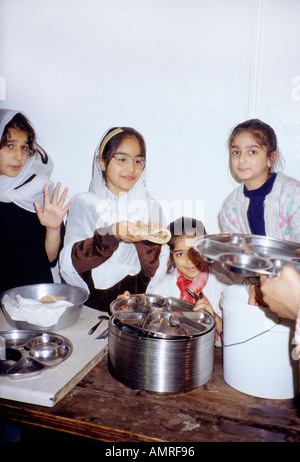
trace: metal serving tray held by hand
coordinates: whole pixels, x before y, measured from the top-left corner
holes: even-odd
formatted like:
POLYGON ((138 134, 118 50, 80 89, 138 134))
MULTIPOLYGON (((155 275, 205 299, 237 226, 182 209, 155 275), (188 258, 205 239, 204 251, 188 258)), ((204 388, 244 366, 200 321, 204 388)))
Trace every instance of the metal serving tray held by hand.
POLYGON ((264 236, 241 234, 232 234, 220 233, 222 234, 208 235, 195 239, 193 247, 200 254, 203 259, 209 263, 218 262, 225 268, 233 272, 247 276, 258 276, 262 274, 271 275, 276 275, 284 265, 288 264, 294 267, 300 272, 300 244, 293 242, 274 239, 264 236))
POLYGON ((0 375, 12 378, 23 378, 35 375, 48 368, 58 365, 70 356, 73 350, 72 343, 66 338, 53 332, 35 331, 8 331, 4 332, 0 332, 0 336, 5 339, 5 359, 0 360, 0 375))

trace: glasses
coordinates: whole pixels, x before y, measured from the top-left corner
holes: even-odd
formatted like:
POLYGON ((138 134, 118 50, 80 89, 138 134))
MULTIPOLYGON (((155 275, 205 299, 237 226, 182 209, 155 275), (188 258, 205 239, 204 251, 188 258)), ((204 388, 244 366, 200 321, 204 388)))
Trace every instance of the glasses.
POLYGON ((116 154, 112 157, 116 160, 118 166, 124 168, 128 167, 130 164, 132 162, 135 169, 140 170, 144 168, 145 163, 145 159, 141 157, 137 157, 131 158, 131 157, 124 154, 116 154))

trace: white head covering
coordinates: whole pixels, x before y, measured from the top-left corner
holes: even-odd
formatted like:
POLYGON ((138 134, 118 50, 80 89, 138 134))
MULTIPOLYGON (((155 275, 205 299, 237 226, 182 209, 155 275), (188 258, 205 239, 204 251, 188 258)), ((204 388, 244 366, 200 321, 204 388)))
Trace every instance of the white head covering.
MULTIPOLYGON (((45 184, 48 183, 51 191, 53 188, 53 184, 50 178, 50 176, 53 170, 53 162, 48 156, 44 163, 39 153, 37 153, 31 157, 28 157, 24 167, 16 177, 9 177, 6 175, 0 175, 0 202, 12 202, 24 209, 35 213, 34 201, 38 201, 43 206, 44 194, 43 189, 45 184), (28 181, 32 176, 32 180, 28 181)), ((19 111, 17 111, 6 109, 0 109, 0 140, 1 140, 6 126, 19 111)))
MULTIPOLYGON (((138 181, 127 193, 119 198, 112 193, 106 186, 99 163, 99 156, 102 151, 101 143, 105 140, 105 134, 94 152, 93 173, 90 185, 90 192, 76 195, 68 216, 65 239, 65 244, 60 257, 61 274, 67 283, 80 286, 88 289, 85 283, 79 276, 72 264, 71 252, 74 243, 92 237, 96 229, 108 227, 115 223, 125 220, 133 222, 139 220, 146 223, 153 221, 162 223, 162 213, 158 202, 153 199, 146 188, 145 177, 145 171, 143 171, 138 181)), ((141 268, 135 244, 121 241, 117 249, 109 259, 98 267, 92 270, 92 277, 96 289, 106 289, 114 285, 128 275, 138 274, 141 268)), ((120 133, 121 129, 113 134, 120 133)))

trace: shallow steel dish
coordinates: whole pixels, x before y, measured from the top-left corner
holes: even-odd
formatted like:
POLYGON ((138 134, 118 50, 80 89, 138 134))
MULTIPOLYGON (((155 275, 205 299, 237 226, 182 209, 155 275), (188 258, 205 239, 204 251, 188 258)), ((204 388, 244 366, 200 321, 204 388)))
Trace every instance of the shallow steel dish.
POLYGON ((240 235, 230 234, 221 234, 219 235, 208 235, 196 238, 193 246, 195 250, 201 254, 201 256, 205 261, 212 262, 217 259, 220 254, 229 252, 234 253, 243 253, 248 251, 242 248, 243 242, 240 235))
POLYGON ((215 321, 211 314, 205 311, 197 312, 186 312, 181 313, 176 311, 154 311, 147 313, 119 312, 113 316, 113 321, 120 329, 123 332, 138 336, 155 338, 174 339, 196 336, 208 331, 215 327, 215 321))
POLYGON ((167 311, 171 311, 184 312, 185 315, 186 313, 187 312, 192 312, 193 308, 195 304, 188 301, 183 300, 179 298, 173 297, 166 297, 168 301, 167 311))
POLYGON ((300 274, 300 262, 296 261, 278 258, 274 259, 271 259, 273 266, 274 271, 277 273, 284 267, 282 266, 288 265, 293 266, 300 274))
POLYGON ((110 306, 110 310, 112 314, 117 314, 121 312, 136 313, 150 313, 154 311, 176 311, 180 312, 193 310, 194 304, 190 302, 179 299, 180 298, 165 296, 161 296, 149 294, 135 294, 126 299, 117 299, 112 302, 110 306))
POLYGON ((136 295, 135 297, 135 301, 137 305, 137 309, 139 310, 140 308, 145 309, 157 310, 161 310, 167 307, 168 303, 168 301, 165 297, 156 295, 148 294, 142 294, 140 295, 136 295))
POLYGON ((211 315, 207 313, 210 319, 210 323, 202 323, 203 319, 203 314, 195 312, 195 316, 194 319, 180 314, 179 313, 165 312, 158 312, 147 315, 142 328, 147 331, 149 336, 152 337, 171 339, 181 337, 191 337, 200 335, 204 332, 207 332, 215 326, 215 322, 211 315), (195 319, 197 315, 199 323, 195 319))
POLYGON ((271 238, 264 236, 249 235, 243 237, 244 245, 254 253, 271 258, 284 258, 290 260, 300 259, 300 244, 295 243, 290 241, 285 241, 271 238))
POLYGON ((210 263, 215 261, 220 263, 229 270, 247 276, 257 276, 261 274, 276 274, 283 266, 280 262, 294 266, 299 272, 300 256, 300 244, 293 242, 275 239, 263 236, 244 234, 232 234, 220 233, 222 234, 208 235, 195 239, 193 247, 201 255, 203 259, 210 263), (227 258, 230 253, 231 259, 227 258), (268 265, 271 261, 271 266, 268 265))
POLYGON ((255 276, 258 274, 268 274, 266 275, 274 274, 272 271, 273 265, 271 261, 265 258, 251 254, 240 254, 228 253, 226 254, 221 254, 219 257, 219 261, 223 267, 233 272, 244 275, 251 276, 255 276))
POLYGON ((150 311, 159 310, 165 309, 168 305, 168 301, 165 297, 157 295, 147 294, 135 294, 126 299, 122 299, 122 298, 114 300, 110 305, 110 310, 112 314, 116 314, 119 312, 142 312, 146 313, 150 311))
POLYGON ((16 329, 27 330, 53 331, 65 328, 71 326, 79 319, 84 303, 88 298, 88 293, 84 289, 66 284, 54 283, 46 283, 44 284, 36 284, 18 287, 6 291, 1 294, 0 299, 1 304, 4 315, 9 325, 16 329), (47 295, 59 296, 63 296, 65 300, 71 302, 73 305, 67 307, 64 312, 58 320, 56 324, 47 327, 31 324, 25 321, 12 319, 8 313, 2 301, 5 294, 9 295, 12 299, 19 295, 25 298, 37 300, 47 295))
POLYGON ((35 375, 48 368, 53 367, 58 365, 69 357, 73 350, 72 344, 67 338, 52 332, 36 331, 10 331, 0 332, 1 337, 5 338, 6 348, 6 359, 0 361, 0 375, 12 378, 23 378, 35 375))
POLYGON ((214 326, 214 320, 209 312, 193 312, 194 304, 175 297, 160 296, 144 294, 137 295, 132 295, 128 300, 120 299, 115 300, 111 305, 111 311, 114 317, 114 321, 122 331, 131 334, 138 336, 175 339, 184 336, 188 336, 198 335, 214 326), (146 303, 136 303, 142 298, 146 303))

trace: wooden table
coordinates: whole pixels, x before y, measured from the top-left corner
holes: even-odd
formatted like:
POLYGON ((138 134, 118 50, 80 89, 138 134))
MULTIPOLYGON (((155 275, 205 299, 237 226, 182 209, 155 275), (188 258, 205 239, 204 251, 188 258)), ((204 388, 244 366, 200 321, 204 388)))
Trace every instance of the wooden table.
POLYGON ((222 356, 222 348, 216 348, 214 375, 206 384, 190 392, 173 394, 159 394, 130 389, 114 379, 108 372, 107 363, 107 356, 95 367, 60 401, 54 407, 50 408, 6 400, 0 400, 0 417, 14 421, 43 427, 107 442, 231 442, 300 442, 300 412, 297 408, 297 400, 272 400, 253 397, 237 391, 228 385, 223 379, 222 356))

